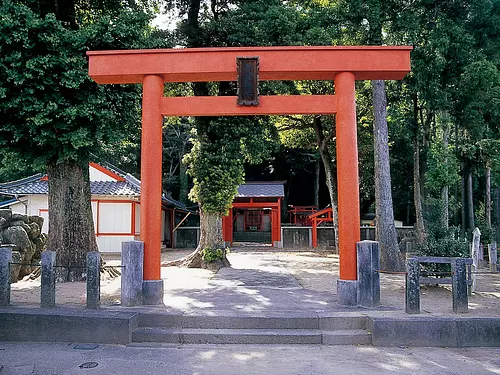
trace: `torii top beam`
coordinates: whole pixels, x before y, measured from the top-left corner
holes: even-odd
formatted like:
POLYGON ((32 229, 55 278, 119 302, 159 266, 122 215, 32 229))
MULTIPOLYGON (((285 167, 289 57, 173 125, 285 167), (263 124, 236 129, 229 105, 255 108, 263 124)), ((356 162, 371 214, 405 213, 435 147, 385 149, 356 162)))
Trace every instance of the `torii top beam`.
POLYGON ((86 52, 89 57, 89 76, 99 84, 123 84, 142 83, 145 75, 162 75, 165 82, 191 82, 236 81, 236 57, 258 56, 260 61, 259 80, 333 80, 336 74, 342 72, 352 72, 357 80, 400 80, 410 71, 410 52, 412 47, 404 46, 286 46, 284 47, 248 47, 169 49, 94 51, 86 52))

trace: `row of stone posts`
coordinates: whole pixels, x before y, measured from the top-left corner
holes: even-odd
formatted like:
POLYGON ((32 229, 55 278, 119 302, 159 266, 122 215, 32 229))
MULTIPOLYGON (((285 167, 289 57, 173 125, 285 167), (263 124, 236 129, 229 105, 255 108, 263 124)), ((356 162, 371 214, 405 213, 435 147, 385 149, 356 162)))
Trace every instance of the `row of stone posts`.
MULTIPOLYGON (((148 300, 147 293, 143 293, 143 270, 144 244, 140 241, 131 241, 122 243, 121 306, 135 306, 153 304, 153 302, 148 300)), ((43 251, 41 258, 41 300, 40 304, 42 308, 51 308, 56 306, 56 253, 53 251, 43 251)), ((87 291, 86 306, 90 309, 98 309, 100 306, 100 273, 101 261, 99 252, 88 252, 87 257, 86 271, 87 277, 86 287, 87 291)), ((10 270, 13 263, 12 256, 12 246, 5 246, 0 246, 0 307, 10 306, 11 282, 11 274, 10 270)))
MULTIPOLYGON (((43 251, 41 257, 41 291, 40 306, 43 308, 51 308, 56 306, 56 253, 53 251, 43 251)), ((88 252, 87 257, 86 273, 87 275, 87 295, 86 302, 87 308, 96 309, 100 308, 100 256, 99 252, 88 252)), ((11 280, 12 250, 12 246, 0 246, 0 307, 10 306, 11 280)))

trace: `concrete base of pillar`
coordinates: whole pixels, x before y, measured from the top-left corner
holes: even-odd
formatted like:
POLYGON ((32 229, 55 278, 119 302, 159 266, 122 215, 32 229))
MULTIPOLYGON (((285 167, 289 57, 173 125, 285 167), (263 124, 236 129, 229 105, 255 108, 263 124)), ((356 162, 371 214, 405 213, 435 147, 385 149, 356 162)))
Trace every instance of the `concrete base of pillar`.
POLYGON ((273 247, 278 248, 283 248, 283 242, 281 241, 273 241, 273 247))
POLYGON ((143 305, 162 305, 163 301, 164 293, 163 280, 143 280, 142 287, 143 301, 143 305))
POLYGON ((357 306, 357 280, 337 280, 337 300, 340 305, 347 306, 357 306))

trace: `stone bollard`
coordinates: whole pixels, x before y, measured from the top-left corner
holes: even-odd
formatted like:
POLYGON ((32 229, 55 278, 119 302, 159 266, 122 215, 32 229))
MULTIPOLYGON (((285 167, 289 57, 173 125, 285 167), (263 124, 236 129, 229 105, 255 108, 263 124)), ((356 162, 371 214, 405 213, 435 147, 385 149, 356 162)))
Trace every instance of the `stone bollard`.
POLYGON ((406 269, 407 273, 406 278, 406 291, 405 306, 405 310, 407 314, 419 314, 420 312, 420 269, 418 260, 414 258, 409 258, 411 259, 407 259, 406 269))
POLYGON ((5 307, 10 305, 11 285, 11 280, 10 263, 12 260, 12 246, 0 246, 0 307, 5 307))
POLYGON ((56 251, 43 251, 41 255, 41 308, 50 308, 55 307, 55 294, 56 278, 55 271, 56 251))
POLYGON ((86 302, 87 308, 92 309, 98 309, 100 306, 100 253, 96 251, 87 253, 87 293, 86 302))
POLYGON ((380 259, 379 246, 378 242, 372 241, 362 241, 357 243, 357 278, 358 276, 357 291, 358 305, 366 307, 374 307, 380 305, 380 275, 378 271, 380 268, 380 259))
POLYGON ((497 272, 497 256, 498 258, 497 249, 497 244, 495 241, 488 245, 489 261, 490 267, 490 271, 492 272, 497 272))
POLYGON ((452 278, 452 297, 453 311, 456 313, 464 313, 468 311, 468 293, 466 273, 466 266, 465 259, 461 258, 457 258, 452 260, 451 264, 452 278))
POLYGON ((122 242, 122 253, 121 257, 122 261, 121 290, 121 302, 122 306, 135 306, 142 305, 143 296, 142 294, 143 274, 144 242, 139 241, 122 242))

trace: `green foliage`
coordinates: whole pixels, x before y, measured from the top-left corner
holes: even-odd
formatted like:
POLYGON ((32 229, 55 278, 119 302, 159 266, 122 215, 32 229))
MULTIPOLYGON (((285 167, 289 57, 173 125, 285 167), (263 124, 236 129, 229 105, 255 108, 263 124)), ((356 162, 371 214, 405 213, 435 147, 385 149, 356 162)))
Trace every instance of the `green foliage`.
POLYGON ((211 263, 216 261, 220 261, 224 260, 226 252, 227 253, 229 249, 229 248, 225 249, 219 248, 212 249, 214 248, 204 248, 201 253, 202 253, 202 258, 205 263, 211 263))
POLYGON ((487 244, 492 242, 495 238, 495 230, 488 223, 486 219, 485 206, 483 202, 479 202, 479 207, 476 211, 476 225, 479 229, 481 233, 481 243, 487 244))
POLYGON ((191 152, 184 157, 184 161, 188 166, 188 174, 192 176, 194 185, 189 195, 191 200, 200 204, 205 212, 226 214, 237 192, 237 187, 244 181, 244 164, 245 160, 251 163, 258 163, 268 157, 273 148, 274 128, 268 123, 267 118, 249 117, 236 117, 232 118, 221 117, 197 122, 195 133, 192 139, 193 145, 191 152))
POLYGON ((444 148, 442 143, 438 142, 434 142, 430 147, 428 158, 428 171, 426 175, 426 186, 429 190, 429 193, 436 197, 441 195, 441 188, 448 186, 454 186, 454 184, 458 183, 460 178, 459 173, 459 164, 453 149, 452 147, 444 148))
POLYGON ((45 165, 69 160, 85 165, 90 151, 98 152, 104 144, 116 144, 122 140, 128 129, 137 128, 140 122, 140 87, 134 86, 98 85, 89 78, 86 54, 87 50, 151 47, 164 44, 164 38, 153 37, 153 31, 148 25, 151 16, 143 12, 135 12, 128 10, 101 16, 92 23, 84 25, 77 29, 69 29, 51 13, 42 17, 25 5, 7 0, 3 0, 0 6, 0 111, 2 115, 2 126, 0 130, 0 152, 12 154, 37 169, 42 169, 45 165))
POLYGON ((427 243, 421 246, 419 250, 422 255, 449 257, 469 257, 469 252, 467 239, 460 236, 460 228, 456 227, 445 227, 442 223, 442 218, 443 202, 439 199, 433 198, 429 198, 425 205, 429 208, 426 217, 426 224, 428 232, 428 236, 427 243))

